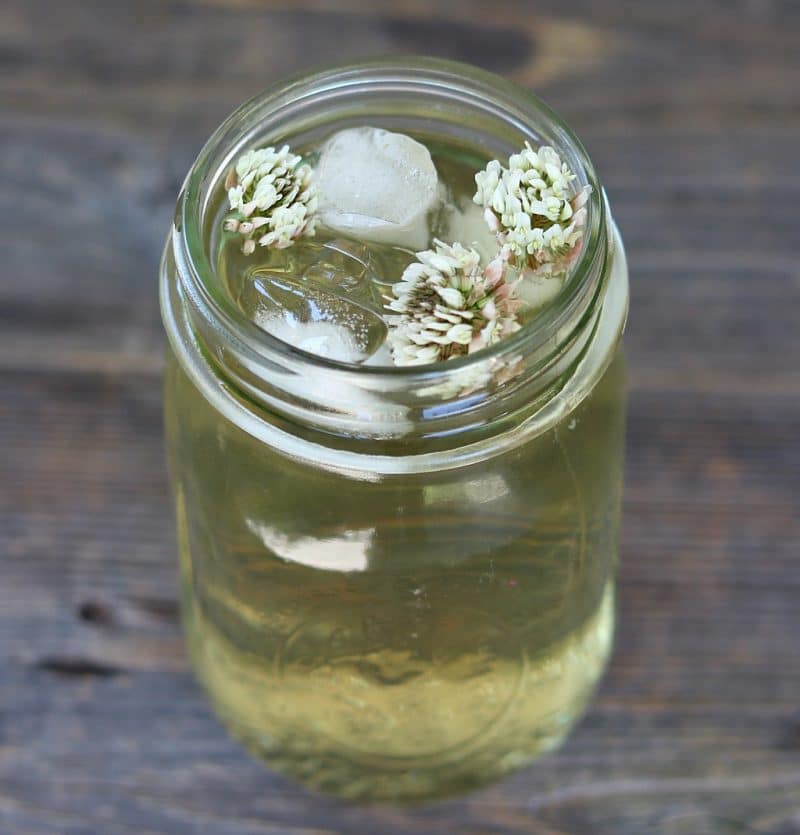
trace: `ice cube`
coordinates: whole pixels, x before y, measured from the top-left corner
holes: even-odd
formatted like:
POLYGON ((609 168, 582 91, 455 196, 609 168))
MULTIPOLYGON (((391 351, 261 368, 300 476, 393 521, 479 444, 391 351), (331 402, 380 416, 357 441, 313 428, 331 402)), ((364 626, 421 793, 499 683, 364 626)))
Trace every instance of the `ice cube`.
POLYGON ((446 241, 459 241, 465 245, 476 249, 486 263, 494 259, 498 253, 500 247, 495 234, 489 228, 484 217, 484 207, 475 204, 471 197, 467 197, 455 205, 448 206, 443 210, 440 228, 436 230, 436 237, 446 241))
POLYGON ((379 314, 347 295, 344 289, 329 278, 327 284, 314 277, 314 270, 298 278, 284 273, 261 269, 249 274, 239 302, 251 313, 254 322, 261 328, 281 340, 318 356, 353 363, 362 362, 376 352, 386 340, 386 325, 379 314))
MULTIPOLYGON (((382 317, 383 301, 376 279, 376 265, 368 248, 354 241, 336 239, 324 243, 303 240, 288 249, 270 253, 266 258, 239 273, 231 288, 235 301, 250 320, 277 339, 320 357, 357 365, 392 365, 391 356, 386 343, 387 327, 382 317)), ((303 401, 311 399, 338 429, 362 431, 364 421, 369 420, 371 431, 378 437, 402 437, 413 429, 406 406, 394 400, 391 382, 368 377, 364 384, 357 375, 336 375, 323 365, 306 364, 299 374, 296 363, 275 363, 270 373, 283 390, 303 401)))
POLYGON ((429 242, 427 215, 439 199, 438 176, 429 152, 425 146, 405 135, 378 128, 360 127, 339 131, 324 144, 317 168, 320 222, 334 231, 364 240, 386 243, 423 250, 429 242))

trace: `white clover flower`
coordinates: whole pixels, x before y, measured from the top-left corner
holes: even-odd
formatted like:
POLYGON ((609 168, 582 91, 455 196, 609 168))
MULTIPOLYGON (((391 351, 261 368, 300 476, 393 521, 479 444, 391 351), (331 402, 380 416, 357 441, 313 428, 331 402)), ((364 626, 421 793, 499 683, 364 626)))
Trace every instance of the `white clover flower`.
POLYGON ((394 314, 387 317, 390 327, 388 338, 395 365, 419 365, 448 359, 478 350, 519 329, 516 319, 516 300, 513 294, 513 287, 504 281, 504 263, 501 258, 483 270, 478 252, 457 243, 449 245, 435 239, 435 249, 417 253, 417 261, 407 266, 400 281, 392 287, 393 297, 388 300, 387 308, 394 314))
POLYGON ((475 175, 477 189, 473 200, 484 207, 487 224, 498 236, 499 244, 523 274, 549 275, 564 271, 577 253, 587 215, 585 207, 591 188, 587 186, 576 192, 574 186, 575 176, 553 148, 545 145, 535 150, 527 143, 521 153, 510 155, 508 169, 495 160, 491 161, 485 170, 475 175))
POLYGON ((290 152, 287 144, 279 150, 269 147, 247 151, 240 156, 226 181, 230 209, 235 213, 225 218, 224 229, 243 236, 242 251, 246 254, 252 253, 257 245, 278 248, 288 248, 301 234, 314 235, 317 199, 310 166, 301 163, 301 157, 290 152))

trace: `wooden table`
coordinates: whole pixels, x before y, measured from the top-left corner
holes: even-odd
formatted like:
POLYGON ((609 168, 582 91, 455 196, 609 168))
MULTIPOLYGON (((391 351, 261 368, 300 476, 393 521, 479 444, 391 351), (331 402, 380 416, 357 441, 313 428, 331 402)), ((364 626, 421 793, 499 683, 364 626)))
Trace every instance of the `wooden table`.
POLYGON ((800 72, 800 5, 789 0, 630 2, 618 0, 343 2, 11 0, 0 7, 0 253, 0 832, 4 835, 252 835, 545 833, 549 835, 736 834, 783 835, 800 832, 800 72), (631 375, 626 496, 616 652, 594 707, 561 751, 511 779, 470 796, 418 809, 364 808, 312 796, 251 761, 216 722, 187 665, 177 617, 175 547, 162 457, 160 388, 163 342, 156 298, 157 262, 181 179, 208 133, 240 101, 305 63, 414 50, 476 62, 526 84, 551 102, 582 135, 606 185, 631 258, 632 306, 627 341, 631 375))

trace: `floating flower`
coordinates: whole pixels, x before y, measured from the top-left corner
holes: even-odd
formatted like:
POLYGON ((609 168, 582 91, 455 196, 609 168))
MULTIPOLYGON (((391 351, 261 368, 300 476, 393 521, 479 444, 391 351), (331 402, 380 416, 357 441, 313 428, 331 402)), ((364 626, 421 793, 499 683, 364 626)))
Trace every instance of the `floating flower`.
POLYGON ((224 228, 243 237, 242 252, 250 255, 257 245, 280 249, 288 247, 301 235, 314 235, 314 213, 318 204, 310 166, 301 163, 301 157, 290 152, 288 145, 284 145, 280 150, 270 147, 247 151, 238 160, 226 181, 230 209, 235 213, 225 218, 224 228))
POLYGON ((400 281, 392 287, 393 295, 386 307, 395 314, 389 317, 389 340, 395 365, 415 365, 445 360, 470 353, 492 344, 520 328, 516 318, 517 303, 512 286, 504 282, 505 259, 501 256, 483 270, 477 251, 457 243, 447 244, 435 239, 435 249, 417 253, 417 260, 406 268, 400 281))
POLYGON ((486 168, 475 176, 476 185, 475 202, 484 207, 487 224, 497 235, 502 249, 523 274, 551 275, 565 271, 577 253, 587 215, 585 205, 592 187, 586 186, 577 192, 574 186, 575 176, 553 148, 545 145, 535 150, 528 143, 519 154, 510 155, 508 168, 504 168, 497 160, 491 161, 486 168))

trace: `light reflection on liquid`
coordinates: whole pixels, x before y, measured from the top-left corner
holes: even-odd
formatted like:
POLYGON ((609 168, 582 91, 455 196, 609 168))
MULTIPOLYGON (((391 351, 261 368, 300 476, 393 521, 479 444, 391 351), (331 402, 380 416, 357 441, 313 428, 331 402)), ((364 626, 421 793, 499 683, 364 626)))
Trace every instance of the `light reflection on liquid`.
POLYGON ((368 565, 368 552, 372 545, 375 532, 374 528, 350 531, 323 539, 306 536, 290 538, 264 523, 248 518, 246 524, 249 530, 259 538, 266 548, 283 560, 327 571, 354 572, 366 570, 368 565))

